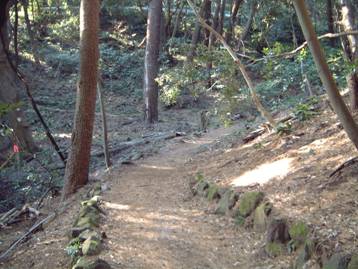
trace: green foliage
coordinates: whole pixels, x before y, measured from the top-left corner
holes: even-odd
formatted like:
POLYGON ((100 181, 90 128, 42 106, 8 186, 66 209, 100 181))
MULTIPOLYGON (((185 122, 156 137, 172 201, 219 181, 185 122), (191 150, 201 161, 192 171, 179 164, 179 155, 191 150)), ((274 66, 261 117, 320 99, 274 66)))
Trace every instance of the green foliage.
POLYGON ((305 241, 310 231, 308 227, 304 222, 300 221, 295 223, 290 227, 289 232, 291 238, 296 241, 303 242, 305 241))
POLYGON ((287 135, 291 133, 292 131, 292 125, 289 123, 279 123, 277 127, 277 128, 276 132, 280 135, 287 135))
POLYGON ((67 255, 68 255, 73 259, 74 259, 80 255, 81 251, 81 243, 79 238, 74 238, 76 239, 71 240, 67 246, 66 246, 65 250, 67 255))
POLYGON ((301 121, 309 120, 312 117, 318 114, 318 112, 314 111, 314 107, 313 106, 318 103, 318 100, 316 98, 312 98, 306 103, 300 103, 296 105, 294 112, 295 116, 301 121))
POLYGON ((197 182, 205 180, 204 179, 204 174, 203 176, 202 172, 198 172, 195 177, 195 179, 197 182))
POLYGON ((0 117, 3 117, 4 116, 11 111, 12 111, 22 106, 22 102, 18 102, 16 103, 10 104, 4 103, 0 103, 0 117))

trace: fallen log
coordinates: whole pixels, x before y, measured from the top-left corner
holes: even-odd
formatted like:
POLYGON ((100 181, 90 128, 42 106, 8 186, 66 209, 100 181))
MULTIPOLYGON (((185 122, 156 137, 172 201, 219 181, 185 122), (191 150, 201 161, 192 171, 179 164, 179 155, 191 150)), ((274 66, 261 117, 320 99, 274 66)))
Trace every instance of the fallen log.
MULTIPOLYGON (((245 144, 253 140, 267 132, 270 129, 266 126, 268 126, 268 123, 262 123, 259 128, 251 132, 246 136, 242 139, 245 144)), ((293 115, 289 115, 287 116, 282 118, 277 121, 278 124, 284 123, 291 120, 295 120, 297 118, 293 115)))
MULTIPOLYGON (((169 133, 168 133, 155 136, 149 136, 144 138, 136 139, 131 141, 125 142, 119 144, 113 149, 109 151, 112 156, 117 154, 123 151, 133 147, 137 147, 140 146, 154 142, 158 142, 159 141, 172 139, 176 137, 183 136, 187 134, 180 132, 171 133, 173 132, 169 133)), ((95 152, 90 156, 95 157, 100 157, 104 156, 104 152, 102 151, 100 152, 95 152)))

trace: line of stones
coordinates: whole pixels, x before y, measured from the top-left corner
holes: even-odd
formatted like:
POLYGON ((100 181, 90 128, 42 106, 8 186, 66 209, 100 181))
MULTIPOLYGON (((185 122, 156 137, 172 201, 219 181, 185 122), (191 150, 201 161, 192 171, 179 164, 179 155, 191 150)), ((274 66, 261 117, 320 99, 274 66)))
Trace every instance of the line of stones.
POLYGON ((104 232, 99 232, 100 220, 101 214, 105 214, 99 206, 101 190, 101 184, 96 184, 89 194, 90 199, 81 202, 81 207, 79 213, 69 234, 70 238, 71 238, 65 250, 71 258, 71 269, 111 269, 111 266, 105 261, 97 256, 102 252, 102 243, 106 236, 104 232))
POLYGON ((318 269, 358 269, 358 254, 337 253, 328 258, 322 256, 322 251, 317 239, 313 238, 312 232, 308 225, 302 221, 297 221, 290 224, 286 219, 281 216, 275 211, 273 206, 263 192, 254 191, 250 191, 242 193, 230 188, 220 187, 213 183, 206 181, 202 175, 198 173, 192 185, 192 190, 193 194, 207 198, 211 202, 216 202, 215 214, 228 215, 234 218, 237 225, 259 232, 266 233, 266 242, 263 250, 264 254, 270 257, 275 257, 286 254, 297 253, 295 260, 291 265, 291 269, 301 269, 305 268, 318 269), (319 263, 312 257, 320 257, 319 263))

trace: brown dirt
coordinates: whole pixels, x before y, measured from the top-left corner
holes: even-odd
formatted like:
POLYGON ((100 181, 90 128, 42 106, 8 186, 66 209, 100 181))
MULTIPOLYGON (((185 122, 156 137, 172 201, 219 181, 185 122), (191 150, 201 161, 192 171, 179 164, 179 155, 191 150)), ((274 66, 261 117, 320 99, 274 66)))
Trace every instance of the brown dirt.
MULTIPOLYGON (((358 190, 356 165, 349 166, 330 179, 329 174, 340 164, 354 156, 355 151, 345 134, 336 124, 337 120, 331 112, 323 111, 321 115, 306 123, 296 123, 293 127, 293 134, 283 137, 276 134, 265 135, 244 146, 238 137, 225 144, 223 136, 241 128, 237 126, 230 129, 217 129, 200 138, 187 139, 178 138, 171 141, 154 156, 127 166, 112 169, 101 178, 110 188, 104 194, 103 208, 107 213, 101 226, 108 236, 102 255, 115 268, 178 268, 193 269, 210 268, 214 269, 279 268, 288 268, 294 257, 288 255, 270 259, 261 254, 264 243, 264 234, 259 234, 237 227, 229 217, 213 215, 211 207, 206 200, 191 195, 188 182, 200 170, 206 179, 216 182, 221 185, 231 185, 239 190, 256 189, 263 190, 281 215, 285 216, 291 221, 301 219, 308 223, 328 255, 333 251, 358 251, 358 245, 358 190)), ((63 249, 68 241, 66 234, 78 209, 78 201, 85 192, 84 190, 73 198, 74 207, 70 207, 63 215, 52 223, 44 232, 38 233, 18 250, 14 256, 8 263, 0 265, 0 268, 66 268, 69 259, 65 257, 63 249)), ((10 233, 10 231, 0 233, 1 237, 10 233)))

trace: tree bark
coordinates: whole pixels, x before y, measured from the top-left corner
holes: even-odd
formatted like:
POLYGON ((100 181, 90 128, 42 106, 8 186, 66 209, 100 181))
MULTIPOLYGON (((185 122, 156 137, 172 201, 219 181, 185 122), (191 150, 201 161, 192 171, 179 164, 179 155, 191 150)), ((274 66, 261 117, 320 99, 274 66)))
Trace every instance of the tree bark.
POLYGON ((188 4, 190 5, 198 19, 198 20, 203 26, 203 27, 207 29, 219 40, 230 55, 235 63, 237 64, 248 86, 253 101, 256 107, 261 114, 270 124, 273 128, 277 129, 277 125, 275 121, 269 111, 267 111, 260 101, 253 83, 245 67, 237 56, 236 54, 223 37, 223 36, 218 33, 215 29, 206 23, 204 19, 200 17, 200 16, 196 11, 195 7, 191 0, 187 0, 188 4))
POLYGON ((223 35, 224 24, 225 20, 225 14, 226 4, 226 0, 222 0, 220 14, 219 24, 218 29, 218 33, 222 35, 223 35))
POLYGON ((227 37, 227 42, 230 42, 232 38, 234 35, 234 31, 237 21, 237 15, 240 7, 243 2, 243 0, 233 0, 231 11, 229 26, 227 37))
POLYGON ((99 0, 81 0, 80 15, 80 68, 79 81, 77 87, 77 92, 76 107, 72 137, 71 152, 67 164, 65 172, 65 183, 63 191, 63 199, 67 198, 69 195, 88 182, 89 167, 90 161, 90 154, 94 121, 96 100, 96 93, 98 74, 98 66, 99 50, 98 45, 99 15, 100 7, 99 0))
MULTIPOLYGON (((342 37, 342 41, 343 47, 345 54, 346 59, 353 65, 358 61, 358 38, 354 35, 347 35, 346 37, 342 37)), ((353 9, 348 0, 341 0, 341 19, 340 23, 343 30, 347 32, 355 30, 354 23, 353 9)), ((351 73, 347 75, 347 84, 350 91, 351 97, 351 110, 358 110, 358 70, 356 67, 351 73)))
MULTIPOLYGON (((331 33, 335 33, 334 24, 333 9, 333 5, 332 0, 326 0, 326 6, 327 24, 328 32, 331 33)), ((335 41, 336 40, 332 39, 330 41, 331 46, 333 46, 335 45, 335 41)))
MULTIPOLYGON (((18 93, 21 88, 19 79, 16 74, 11 68, 8 57, 9 41, 10 43, 8 30, 10 1, 5 1, 0 4, 0 60, 0 103, 9 104, 16 104, 21 101, 18 93)), ((17 143, 22 150, 33 152, 37 150, 31 134, 31 130, 23 115, 21 108, 8 112, 0 121, 13 129, 13 143, 17 143)))
MULTIPOLYGON (((189 63, 192 62, 195 55, 195 51, 200 38, 200 36, 201 26, 199 21, 196 21, 195 26, 194 33, 193 31, 191 45, 189 52, 187 56, 187 60, 189 63)), ((205 15, 205 10, 209 9, 208 8, 209 3, 211 7, 211 0, 203 0, 199 13, 201 17, 204 17, 205 15)))
POLYGON ((34 34, 32 30, 31 24, 28 13, 28 0, 22 0, 25 21, 28 33, 31 46, 35 63, 38 65, 40 65, 38 50, 37 42, 35 41, 34 34))
POLYGON ((240 37, 240 42, 239 40, 238 48, 240 48, 243 43, 246 39, 250 31, 253 21, 255 15, 258 7, 257 6, 257 0, 252 0, 251 2, 249 18, 240 37))
POLYGON ((158 74, 159 68, 159 64, 158 60, 160 48, 160 34, 161 24, 162 4, 162 0, 150 0, 148 11, 147 32, 145 57, 144 80, 144 90, 145 112, 145 119, 146 123, 151 124, 158 121, 158 99, 159 95, 158 90, 158 85, 155 80, 158 74))
POLYGON ((330 102, 332 106, 343 126, 348 136, 351 140, 356 148, 358 149, 358 127, 344 102, 340 94, 337 86, 330 71, 316 34, 311 20, 309 16, 307 8, 304 0, 294 0, 294 5, 302 30, 307 41, 312 54, 320 77, 323 84, 327 91, 330 102))
POLYGON ((180 20, 181 22, 183 7, 184 9, 185 0, 180 0, 181 2, 180 1, 180 6, 177 14, 175 18, 174 26, 171 38, 177 37, 176 36, 176 35, 178 31, 180 24, 180 20))

